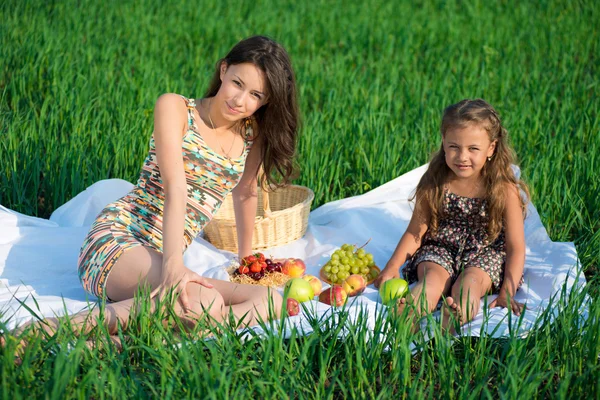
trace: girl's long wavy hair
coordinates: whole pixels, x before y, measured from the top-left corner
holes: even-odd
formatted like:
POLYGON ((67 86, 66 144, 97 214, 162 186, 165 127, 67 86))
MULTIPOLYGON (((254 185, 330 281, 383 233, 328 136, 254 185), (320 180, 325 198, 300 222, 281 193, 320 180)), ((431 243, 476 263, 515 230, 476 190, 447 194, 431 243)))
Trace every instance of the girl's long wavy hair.
MULTIPOLYGON (((444 111, 441 127, 442 139, 450 129, 460 129, 473 124, 483 127, 488 133, 491 142, 497 141, 493 156, 484 165, 481 172, 486 191, 485 199, 487 203, 489 218, 487 241, 491 242, 497 238, 503 228, 503 216, 506 200, 506 185, 513 185, 525 194, 520 196, 524 216, 529 198, 529 191, 527 185, 514 174, 510 164, 516 163, 516 156, 509 143, 508 133, 502 124, 499 115, 493 107, 482 99, 471 100, 467 99, 447 107, 444 111)), ((412 198, 429 207, 430 212, 429 229, 436 235, 439 225, 439 221, 444 212, 444 187, 451 171, 446 162, 443 141, 440 150, 433 155, 427 170, 421 179, 412 198)))
POLYGON ((253 114, 258 130, 257 134, 263 138, 263 148, 261 156, 261 162, 264 172, 265 184, 276 187, 289 183, 293 177, 295 168, 294 161, 299 125, 299 113, 295 77, 288 54, 282 46, 270 38, 263 36, 254 36, 243 40, 236 44, 225 57, 217 62, 216 69, 208 89, 204 97, 211 97, 216 95, 221 86, 220 69, 223 62, 228 66, 251 62, 265 74, 267 103, 260 108, 253 114))

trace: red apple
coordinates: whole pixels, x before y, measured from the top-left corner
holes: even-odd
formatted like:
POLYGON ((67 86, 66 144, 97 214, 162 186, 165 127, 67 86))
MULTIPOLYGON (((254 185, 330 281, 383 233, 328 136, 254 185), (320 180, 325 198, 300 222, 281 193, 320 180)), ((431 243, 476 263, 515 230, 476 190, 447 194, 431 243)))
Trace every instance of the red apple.
POLYGON ((300 307, 299 303, 296 299, 292 298, 288 298, 286 302, 286 310, 288 315, 290 316, 294 316, 298 315, 300 311, 300 307))
POLYGON ((311 275, 306 275, 301 278, 305 280, 311 285, 313 289, 314 295, 317 296, 322 292, 322 283, 318 277, 311 275))
POLYGON ((282 267, 282 273, 283 273, 293 278, 300 277, 305 273, 306 268, 305 264, 301 259, 293 258, 288 258, 284 263, 282 267))
POLYGON ((341 286, 337 285, 334 285, 329 288, 323 291, 319 296, 319 301, 326 304, 337 307, 344 305, 347 299, 347 294, 345 290, 341 286))
POLYGON ((343 288, 349 297, 360 295, 364 291, 366 287, 366 283, 365 279, 362 275, 358 274, 354 274, 347 277, 344 281, 342 285, 343 288))

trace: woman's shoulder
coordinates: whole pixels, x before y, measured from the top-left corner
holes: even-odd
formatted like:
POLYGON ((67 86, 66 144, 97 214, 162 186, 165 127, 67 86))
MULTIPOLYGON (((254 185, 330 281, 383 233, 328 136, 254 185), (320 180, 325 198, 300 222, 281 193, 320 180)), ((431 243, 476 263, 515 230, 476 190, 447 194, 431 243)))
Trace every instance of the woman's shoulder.
POLYGON ((187 98, 178 94, 172 93, 165 93, 158 97, 155 104, 154 111, 155 118, 165 118, 170 119, 175 118, 178 120, 183 120, 187 119, 187 107, 191 106, 187 98))
POLYGON ((169 137, 173 131, 185 130, 185 127, 193 124, 186 105, 186 100, 180 95, 172 93, 161 94, 157 99, 154 109, 154 138, 157 135, 167 134, 169 137))
POLYGON ((156 101, 155 105, 155 109, 159 107, 166 108, 177 107, 181 108, 182 105, 186 105, 194 99, 189 99, 184 96, 174 93, 164 93, 159 96, 156 101))

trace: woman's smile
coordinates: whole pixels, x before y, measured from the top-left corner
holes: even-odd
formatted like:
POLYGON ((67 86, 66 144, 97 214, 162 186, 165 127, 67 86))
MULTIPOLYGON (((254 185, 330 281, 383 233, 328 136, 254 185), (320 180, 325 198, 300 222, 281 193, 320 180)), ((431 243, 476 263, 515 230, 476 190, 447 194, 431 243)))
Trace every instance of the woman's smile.
POLYGON ((241 113, 241 111, 238 111, 232 107, 231 108, 230 104, 227 102, 224 103, 226 104, 229 111, 230 112, 233 114, 237 114, 236 115, 241 113))

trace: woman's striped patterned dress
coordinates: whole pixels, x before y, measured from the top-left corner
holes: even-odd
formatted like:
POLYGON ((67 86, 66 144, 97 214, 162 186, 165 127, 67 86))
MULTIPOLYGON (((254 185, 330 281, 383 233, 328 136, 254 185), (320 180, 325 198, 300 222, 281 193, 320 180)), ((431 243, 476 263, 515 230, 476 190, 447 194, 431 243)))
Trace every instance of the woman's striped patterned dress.
MULTIPOLYGON (((97 217, 81 248, 78 264, 78 274, 83 286, 86 291, 98 297, 105 297, 105 284, 112 267, 120 255, 129 248, 136 246, 145 246, 162 253, 163 246, 162 223, 164 204, 164 191, 156 156, 155 142, 153 136, 150 140, 150 148, 137 183, 131 192, 118 200, 106 206, 97 217)), ((198 132, 193 113, 195 106, 194 99, 185 99, 188 109, 188 126, 183 138, 182 149, 188 196, 185 219, 183 252, 219 209, 225 196, 230 193, 240 180, 244 169, 246 158, 252 145, 251 128, 247 129, 244 150, 240 158, 230 159, 217 153, 207 146, 198 132)))

